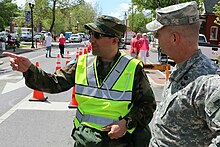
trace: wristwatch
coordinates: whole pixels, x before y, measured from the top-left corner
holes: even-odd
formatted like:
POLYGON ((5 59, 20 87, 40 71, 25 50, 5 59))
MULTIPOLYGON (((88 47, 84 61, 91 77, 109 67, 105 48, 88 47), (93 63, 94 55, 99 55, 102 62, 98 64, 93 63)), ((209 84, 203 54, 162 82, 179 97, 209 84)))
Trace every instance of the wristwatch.
POLYGON ((134 127, 132 122, 132 118, 130 117, 126 117, 124 118, 126 121, 126 128, 128 129, 132 129, 134 127))

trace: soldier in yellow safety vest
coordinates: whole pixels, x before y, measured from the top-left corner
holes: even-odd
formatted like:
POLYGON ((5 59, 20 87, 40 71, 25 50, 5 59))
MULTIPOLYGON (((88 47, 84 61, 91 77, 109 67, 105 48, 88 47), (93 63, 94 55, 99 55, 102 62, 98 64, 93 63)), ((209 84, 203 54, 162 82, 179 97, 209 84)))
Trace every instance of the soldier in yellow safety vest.
POLYGON ((148 125, 153 116, 156 106, 154 95, 149 82, 143 70, 143 65, 141 61, 134 58, 119 51, 118 46, 121 38, 126 30, 126 26, 118 19, 110 16, 103 15, 98 17, 94 23, 89 23, 85 25, 85 29, 89 30, 90 42, 92 46, 92 54, 80 55, 76 63, 71 63, 67 66, 57 71, 53 74, 49 74, 32 64, 27 58, 8 53, 3 53, 4 55, 11 56, 13 59, 11 65, 14 70, 21 71, 25 77, 27 86, 34 89, 50 93, 57 93, 65 91, 75 86, 76 90, 76 98, 78 105, 76 116, 74 119, 74 128, 72 132, 72 136, 75 141, 75 147, 87 146, 90 147, 94 146, 99 147, 126 147, 147 147, 151 137, 151 133, 148 125))

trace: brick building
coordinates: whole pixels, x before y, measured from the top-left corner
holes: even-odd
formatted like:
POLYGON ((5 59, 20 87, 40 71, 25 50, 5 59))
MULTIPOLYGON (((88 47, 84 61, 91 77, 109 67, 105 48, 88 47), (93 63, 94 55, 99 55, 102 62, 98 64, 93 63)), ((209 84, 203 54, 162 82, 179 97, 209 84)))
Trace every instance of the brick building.
POLYGON ((214 44, 218 45, 220 42, 220 25, 215 24, 214 22, 217 16, 213 13, 214 9, 213 7, 220 1, 218 0, 204 0, 204 4, 205 12, 203 15, 200 15, 200 20, 201 24, 200 33, 205 35, 207 39, 208 42, 210 42, 210 44, 214 44))

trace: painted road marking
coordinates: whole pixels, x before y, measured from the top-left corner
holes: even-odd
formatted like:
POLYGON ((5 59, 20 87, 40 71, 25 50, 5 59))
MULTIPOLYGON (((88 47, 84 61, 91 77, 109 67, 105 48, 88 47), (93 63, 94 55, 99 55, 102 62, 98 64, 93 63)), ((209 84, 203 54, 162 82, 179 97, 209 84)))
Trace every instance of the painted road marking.
POLYGON ((31 93, 28 95, 27 96, 8 111, 0 117, 0 124, 5 120, 11 116, 16 110, 40 110, 57 111, 72 111, 76 109, 70 109, 68 108, 69 102, 29 102, 29 100, 32 96, 32 93, 31 93))

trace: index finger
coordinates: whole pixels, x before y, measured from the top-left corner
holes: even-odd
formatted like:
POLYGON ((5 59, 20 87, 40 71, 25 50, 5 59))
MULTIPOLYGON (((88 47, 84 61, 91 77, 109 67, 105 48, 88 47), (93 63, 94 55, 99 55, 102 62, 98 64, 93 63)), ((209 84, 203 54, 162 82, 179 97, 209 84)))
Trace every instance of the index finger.
POLYGON ((13 53, 7 52, 3 52, 2 55, 8 56, 14 58, 18 58, 19 56, 13 53))
POLYGON ((111 126, 109 125, 102 127, 102 130, 110 130, 111 128, 111 126))

